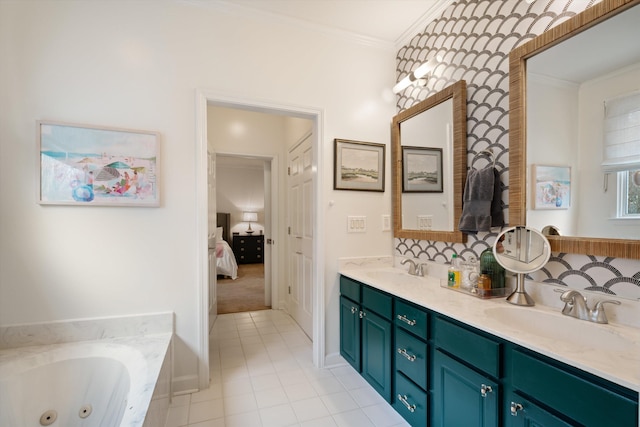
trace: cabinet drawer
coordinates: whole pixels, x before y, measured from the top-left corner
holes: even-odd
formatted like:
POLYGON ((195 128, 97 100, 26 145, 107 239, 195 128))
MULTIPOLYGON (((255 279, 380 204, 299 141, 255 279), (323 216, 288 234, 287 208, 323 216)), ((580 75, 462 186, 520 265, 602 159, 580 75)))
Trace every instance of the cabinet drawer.
POLYGON ((401 373, 396 373, 395 378, 395 393, 393 407, 411 426, 416 427, 426 426, 428 412, 427 408, 428 394, 424 391, 408 380, 401 373))
POLYGON ((479 334, 438 317, 435 320, 435 342, 436 346, 477 368, 496 378, 500 378, 500 354, 501 344, 479 334))
POLYGON ((362 290, 362 305, 368 309, 378 314, 386 319, 391 320, 392 314, 392 297, 388 295, 369 287, 365 286, 362 290))
POLYGON ((396 327, 395 344, 395 362, 396 370, 403 373, 414 382, 423 389, 427 390, 427 379, 428 351, 426 343, 396 327))
POLYGON ((586 426, 637 426, 638 418, 638 402, 621 395, 599 384, 594 383, 518 350, 513 350, 512 364, 513 374, 512 383, 515 388, 528 395, 535 397, 538 401, 586 426))
POLYGON ((360 302, 361 300, 360 296, 361 284, 345 276, 340 276, 340 291, 342 295, 356 302, 360 302))
POLYGON ((423 339, 427 340, 428 320, 428 315, 424 310, 399 300, 395 300, 395 314, 394 321, 396 325, 410 332, 423 339))

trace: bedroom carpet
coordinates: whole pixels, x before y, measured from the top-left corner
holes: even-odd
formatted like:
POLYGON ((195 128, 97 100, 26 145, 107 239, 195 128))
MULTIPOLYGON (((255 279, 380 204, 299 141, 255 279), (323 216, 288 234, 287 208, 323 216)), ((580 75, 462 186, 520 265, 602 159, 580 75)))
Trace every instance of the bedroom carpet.
POLYGON ((264 305, 264 264, 259 263, 257 264, 242 264, 238 265, 238 277, 235 281, 229 278, 218 278, 217 283, 217 309, 218 314, 244 312, 270 309, 272 307, 264 305))

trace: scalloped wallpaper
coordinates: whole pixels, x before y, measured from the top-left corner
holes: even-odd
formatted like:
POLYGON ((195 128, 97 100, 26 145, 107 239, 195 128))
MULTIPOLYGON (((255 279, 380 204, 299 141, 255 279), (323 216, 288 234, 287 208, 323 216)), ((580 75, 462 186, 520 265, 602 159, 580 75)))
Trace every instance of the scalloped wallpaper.
MULTIPOLYGON (((594 0, 538 0, 529 5, 526 1, 504 0, 460 0, 448 7, 440 17, 432 22, 407 45, 399 50, 397 56, 397 80, 402 79, 420 64, 439 54, 443 57, 425 87, 409 87, 397 97, 397 110, 401 111, 410 107, 459 80, 466 80, 468 107, 467 131, 468 167, 484 167, 488 159, 482 156, 474 157, 478 152, 489 148, 493 151, 502 182, 502 203, 508 219, 509 109, 509 51, 598 2, 594 0)), ((606 257, 573 254, 553 253, 549 263, 541 270, 531 275, 532 280, 611 294, 640 300, 640 261, 606 257)), ((492 244, 500 230, 496 228, 489 233, 469 235, 466 244, 395 238, 395 255, 408 256, 447 264, 454 252, 465 258, 471 255, 478 257, 481 252, 492 244)))

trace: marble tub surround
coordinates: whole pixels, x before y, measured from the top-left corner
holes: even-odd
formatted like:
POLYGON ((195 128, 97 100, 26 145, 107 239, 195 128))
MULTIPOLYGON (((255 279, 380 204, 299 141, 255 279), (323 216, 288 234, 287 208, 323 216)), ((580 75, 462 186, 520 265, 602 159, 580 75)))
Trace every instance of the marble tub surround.
POLYGON ((29 346, 104 339, 109 338, 173 332, 174 328, 174 315, 171 311, 162 313, 155 313, 113 317, 66 320, 61 321, 0 326, 0 349, 29 346))
MULTIPOLYGON (((150 425, 144 423, 162 368, 170 354, 171 332, 144 335, 108 338, 95 341, 80 341, 57 344, 24 346, 10 349, 0 350, 0 384, 11 381, 12 377, 36 368, 62 361, 72 359, 108 358, 119 361, 126 367, 130 377, 130 386, 126 408, 120 425, 128 427, 139 427, 150 425)), ((48 388, 43 384, 43 389, 48 388)), ((0 402, 0 407, 5 403, 0 402)))
MULTIPOLYGON (((479 299, 440 287, 440 282, 445 276, 432 276, 431 270, 426 277, 409 276, 405 269, 381 267, 374 269, 341 269, 340 274, 394 295, 482 330, 636 391, 640 391, 640 329, 611 321, 606 325, 592 323, 562 315, 559 308, 546 306, 541 303, 541 296, 534 307, 520 307, 509 304, 503 299, 479 299)), ((608 313, 630 304, 637 308, 636 302, 621 299, 623 306, 607 307, 608 313)), ((547 286, 558 301, 560 295, 553 292, 553 286, 547 286)))

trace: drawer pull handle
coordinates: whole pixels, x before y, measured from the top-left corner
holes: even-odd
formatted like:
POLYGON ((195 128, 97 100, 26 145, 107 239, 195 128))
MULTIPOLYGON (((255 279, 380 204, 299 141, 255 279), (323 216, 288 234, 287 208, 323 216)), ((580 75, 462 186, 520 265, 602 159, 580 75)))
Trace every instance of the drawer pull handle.
POLYGON ((518 416, 518 412, 524 409, 522 404, 514 402, 511 402, 510 408, 510 412, 512 416, 518 416))
POLYGON ((358 308, 353 306, 352 306, 350 310, 352 314, 355 314, 358 310, 358 308))
POLYGON ((410 362, 414 362, 416 360, 416 356, 407 353, 406 349, 397 348, 397 352, 400 354, 410 361, 410 362))
POLYGON ((415 412, 416 406, 415 404, 409 404, 407 400, 408 399, 406 395, 402 395, 398 394, 397 397, 399 401, 403 403, 406 408, 411 412, 415 412))
POLYGON ((397 318, 402 321, 406 323, 410 326, 415 326, 416 324, 416 322, 417 321, 408 319, 405 315, 397 315, 397 318))
POLYGON ((482 384, 481 387, 481 396, 484 397, 482 398, 487 397, 487 393, 491 393, 493 391, 491 386, 489 385, 482 384))

